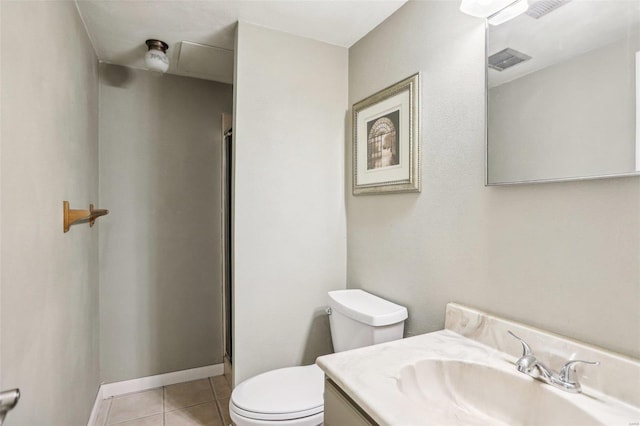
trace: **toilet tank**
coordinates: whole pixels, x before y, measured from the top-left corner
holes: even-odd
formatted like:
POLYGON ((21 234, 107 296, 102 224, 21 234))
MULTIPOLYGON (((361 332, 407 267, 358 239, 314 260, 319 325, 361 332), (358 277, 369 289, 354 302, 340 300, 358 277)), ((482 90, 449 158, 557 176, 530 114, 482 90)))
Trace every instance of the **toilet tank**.
POLYGON ((359 289, 348 289, 328 292, 329 299, 330 325, 332 340, 335 353, 403 338, 404 322, 408 316, 406 308, 388 301, 359 289))

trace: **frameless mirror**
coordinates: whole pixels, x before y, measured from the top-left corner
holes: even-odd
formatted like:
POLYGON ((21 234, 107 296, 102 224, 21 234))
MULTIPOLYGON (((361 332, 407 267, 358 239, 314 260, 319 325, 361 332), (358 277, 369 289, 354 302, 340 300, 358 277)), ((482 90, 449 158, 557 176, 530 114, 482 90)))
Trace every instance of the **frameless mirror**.
POLYGON ((528 11, 500 25, 487 24, 487 185, 640 175, 640 5, 640 0, 529 0, 528 11))

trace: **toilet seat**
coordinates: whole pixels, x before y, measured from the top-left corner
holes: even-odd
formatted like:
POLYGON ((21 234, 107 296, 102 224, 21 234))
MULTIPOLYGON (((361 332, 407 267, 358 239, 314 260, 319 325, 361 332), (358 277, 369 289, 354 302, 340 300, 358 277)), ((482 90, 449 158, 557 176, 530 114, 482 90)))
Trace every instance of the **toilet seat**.
POLYGON ((284 368, 267 372, 246 380, 235 388, 231 396, 230 410, 235 414, 249 419, 281 422, 287 420, 306 418, 322 414, 324 407, 323 395, 324 385, 324 373, 316 364, 305 366, 284 368))

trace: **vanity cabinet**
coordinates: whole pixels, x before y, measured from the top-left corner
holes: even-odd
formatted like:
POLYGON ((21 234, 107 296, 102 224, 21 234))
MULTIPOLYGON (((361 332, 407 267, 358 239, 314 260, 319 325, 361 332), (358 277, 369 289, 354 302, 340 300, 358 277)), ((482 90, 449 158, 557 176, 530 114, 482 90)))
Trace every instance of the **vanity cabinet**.
POLYGON ((364 411, 330 379, 325 379, 324 396, 324 426, 342 426, 346 425, 353 426, 373 426, 378 425, 364 411))

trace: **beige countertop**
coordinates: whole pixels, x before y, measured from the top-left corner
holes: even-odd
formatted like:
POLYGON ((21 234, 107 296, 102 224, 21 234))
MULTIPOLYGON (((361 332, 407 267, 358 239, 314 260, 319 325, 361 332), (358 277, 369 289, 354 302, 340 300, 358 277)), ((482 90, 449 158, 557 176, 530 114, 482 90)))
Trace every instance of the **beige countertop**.
MULTIPOLYGON (((437 401, 429 404, 430 395, 415 396, 407 393, 401 377, 410 373, 411 368, 427 359, 464 362, 479 364, 514 375, 519 391, 544 386, 560 400, 567 400, 574 406, 587 411, 594 424, 616 424, 627 426, 640 423, 640 410, 634 402, 639 398, 640 361, 628 358, 530 327, 503 319, 455 304, 448 304, 446 329, 400 340, 320 357, 316 362, 327 375, 380 425, 426 425, 430 424, 471 425, 507 424, 505 420, 477 411, 457 409, 437 401), (583 394, 573 394, 542 383, 516 370, 514 363, 521 351, 519 343, 506 335, 506 329, 512 330, 529 342, 545 364, 558 368, 558 359, 585 359, 601 361, 600 366, 582 370, 583 394), (623 383, 615 383, 618 376, 623 383), (550 354, 544 357, 545 349, 550 354)), ((496 388, 492 392, 504 393, 504 399, 514 398, 512 389, 496 388)), ((551 414, 560 424, 566 420, 560 411, 551 414)), ((528 395, 517 395, 526 399, 528 395)))

